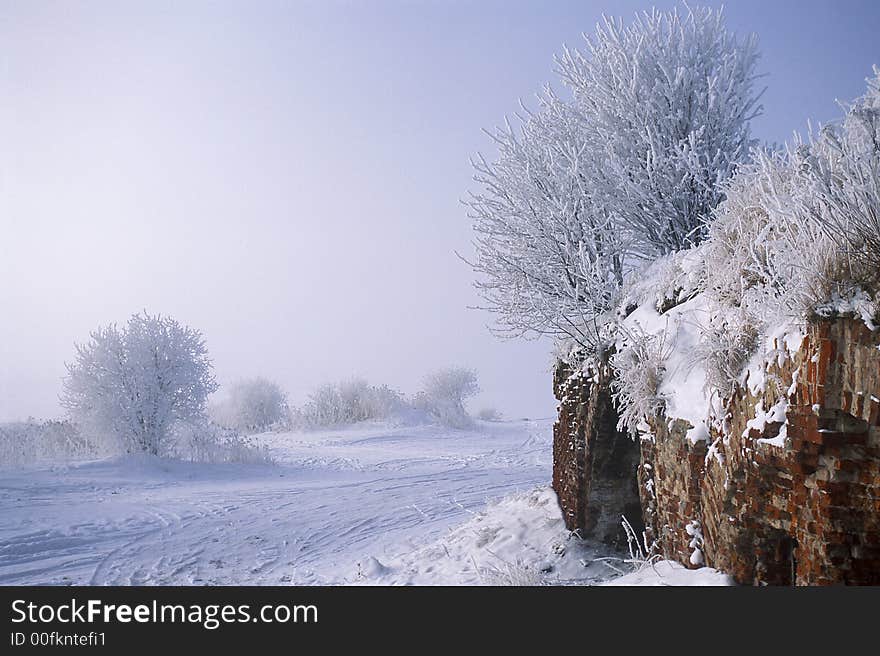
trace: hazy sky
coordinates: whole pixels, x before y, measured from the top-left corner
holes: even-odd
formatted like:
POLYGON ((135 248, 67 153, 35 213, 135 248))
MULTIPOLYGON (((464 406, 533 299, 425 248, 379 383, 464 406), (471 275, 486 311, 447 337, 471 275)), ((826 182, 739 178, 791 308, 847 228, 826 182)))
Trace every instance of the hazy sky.
MULTIPOLYGON (((476 405, 493 405, 511 417, 552 415, 549 343, 499 340, 485 330, 492 316, 466 307, 477 303, 470 270, 453 253, 470 251, 470 226, 459 200, 471 186, 469 155, 494 152, 480 128, 490 128, 552 78, 552 57, 564 43, 575 46, 603 13, 628 16, 652 2, 487 2, 442 1, 424 2, 40 2, 0 2, 0 420, 57 415, 64 363, 92 329, 142 310, 165 313, 204 331, 221 383, 252 375, 275 377, 298 403, 317 383, 359 375, 413 392, 426 370, 454 363, 476 367, 485 391, 476 405)), ((766 84, 765 114, 753 124, 758 137, 780 142, 811 119, 828 120, 839 115, 834 100, 860 96, 873 63, 880 64, 880 1, 735 1, 726 3, 730 28, 760 35, 766 84)))

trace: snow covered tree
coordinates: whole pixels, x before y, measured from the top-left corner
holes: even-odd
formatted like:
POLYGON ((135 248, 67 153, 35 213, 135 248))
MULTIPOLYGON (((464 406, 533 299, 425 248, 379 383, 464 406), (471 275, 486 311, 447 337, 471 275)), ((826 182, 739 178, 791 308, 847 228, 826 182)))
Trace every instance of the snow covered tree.
POLYGON ((476 233, 474 270, 481 276, 476 284, 489 309, 497 313, 501 330, 518 335, 533 332, 571 338, 582 344, 594 344, 602 340, 597 318, 610 307, 614 292, 623 281, 623 242, 608 213, 594 202, 592 183, 598 176, 589 129, 583 116, 548 90, 539 98, 540 108, 535 113, 523 108, 518 135, 509 123, 492 134, 500 155, 492 165, 480 156, 474 163, 475 179, 485 191, 471 195, 467 202, 476 233))
POLYGON ((683 12, 639 14, 630 26, 607 18, 587 40, 585 52, 566 49, 557 60, 557 72, 571 92, 572 100, 562 100, 549 88, 540 97, 537 111, 523 110, 518 131, 508 124, 492 134, 500 155, 491 165, 482 156, 474 162, 475 180, 483 189, 467 200, 476 233, 474 270, 479 274, 477 287, 503 329, 517 334, 540 333, 569 338, 590 349, 602 344, 613 317, 607 316, 626 277, 646 261, 701 241, 711 212, 723 195, 719 184, 731 176, 738 162, 746 158, 751 144, 749 120, 760 111, 755 85, 756 38, 738 39, 725 29, 721 10, 688 8, 683 12))
POLYGON ((605 19, 592 37, 586 37, 586 52, 566 49, 557 59, 558 73, 574 95, 574 104, 589 120, 597 149, 591 155, 601 162, 593 187, 599 204, 605 208, 617 227, 631 235, 631 255, 649 259, 700 242, 711 211, 721 199, 719 184, 734 174, 737 163, 747 158, 751 144, 749 121, 761 111, 755 86, 758 53, 755 35, 740 40, 725 28, 722 9, 685 7, 685 12, 644 12, 627 27, 620 20, 605 19))
POLYGON ((157 456, 174 422, 191 422, 203 420, 207 396, 217 389, 203 337, 198 331, 181 325, 174 318, 134 314, 123 328, 112 325, 94 330, 87 345, 76 345, 76 356, 65 379, 62 403, 73 419, 85 429, 106 438, 119 441, 128 452, 144 452, 157 456))
POLYGON ((253 379, 239 381, 232 385, 229 399, 220 412, 225 424, 243 431, 254 431, 265 430, 286 420, 288 412, 287 396, 278 384, 265 378, 258 377, 253 379))
POLYGON ((417 394, 414 403, 415 407, 426 411, 442 424, 456 428, 466 428, 472 424, 472 420, 464 406, 465 400, 479 393, 480 389, 477 380, 476 372, 470 369, 454 367, 434 371, 425 378, 423 390, 417 394))

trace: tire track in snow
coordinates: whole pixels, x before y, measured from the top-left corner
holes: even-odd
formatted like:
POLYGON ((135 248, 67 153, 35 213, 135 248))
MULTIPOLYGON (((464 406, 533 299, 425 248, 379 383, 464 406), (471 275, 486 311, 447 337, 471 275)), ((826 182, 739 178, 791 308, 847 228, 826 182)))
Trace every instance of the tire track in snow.
POLYGON ((58 582, 65 574, 73 582, 101 585, 338 583, 346 581, 358 562, 373 554, 384 558, 431 539, 484 507, 487 500, 549 482, 550 422, 511 422, 484 427, 484 432, 438 430, 434 427, 386 428, 373 426, 334 432, 333 440, 320 435, 266 435, 259 438, 271 444, 280 465, 260 468, 181 464, 131 472, 115 462, 101 465, 100 478, 90 470, 70 471, 86 484, 76 484, 57 474, 37 473, 37 479, 5 481, 0 513, 9 510, 7 499, 20 497, 29 486, 40 491, 40 503, 24 501, 35 519, 16 513, 14 522, 0 530, 0 582, 23 583, 58 582), (81 536, 81 542, 65 546, 60 540, 65 535, 81 536), (78 507, 83 510, 70 516, 64 510, 78 507))

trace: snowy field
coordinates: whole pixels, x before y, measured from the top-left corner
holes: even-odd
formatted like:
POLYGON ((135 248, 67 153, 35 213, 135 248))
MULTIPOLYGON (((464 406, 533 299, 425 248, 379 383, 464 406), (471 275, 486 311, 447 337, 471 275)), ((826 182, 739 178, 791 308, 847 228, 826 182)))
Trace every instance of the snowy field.
MULTIPOLYGON (((596 583, 620 576, 616 570, 632 568, 600 547, 573 538, 565 531, 554 496, 547 486, 551 471, 551 420, 480 423, 473 430, 459 431, 428 425, 363 424, 353 428, 305 433, 268 433, 255 438, 269 448, 277 463, 273 465, 218 465, 126 458, 0 472, 0 584, 202 585, 367 584, 491 584, 596 583)), ((709 569, 697 576, 664 565, 619 581, 643 584, 724 583, 727 579, 709 569)))

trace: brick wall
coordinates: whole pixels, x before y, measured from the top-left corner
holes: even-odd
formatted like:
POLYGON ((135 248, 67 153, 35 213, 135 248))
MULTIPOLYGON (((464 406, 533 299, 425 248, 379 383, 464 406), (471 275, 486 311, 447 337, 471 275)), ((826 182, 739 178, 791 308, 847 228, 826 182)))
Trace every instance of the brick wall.
POLYGON ((690 567, 696 546, 704 563, 730 573, 739 583, 763 585, 880 584, 880 336, 855 319, 840 318, 814 322, 796 355, 768 368, 765 389, 756 395, 743 388, 728 402, 725 434, 713 429, 709 442, 691 443, 686 437, 688 422, 659 416, 652 421, 653 435, 637 444, 615 429, 617 414, 611 401, 608 370, 589 378, 558 367, 553 387, 559 400, 559 418, 554 429, 554 484, 568 527, 619 542, 619 515, 631 508, 637 492, 649 540, 655 538, 662 554, 690 567), (788 400, 786 436, 781 446, 761 441, 778 436, 782 423, 770 423, 761 431, 745 429, 760 399, 767 410, 784 397, 788 400))
POLYGON ((558 419, 554 426, 553 453, 554 457, 553 482, 568 530, 577 530, 582 537, 591 537, 609 544, 624 545, 626 540, 621 524, 621 515, 626 516, 636 530, 641 530, 641 513, 635 475, 639 460, 639 447, 627 434, 616 431, 618 416, 611 398, 609 368, 605 366, 589 375, 572 371, 560 364, 554 373, 554 392, 559 402, 558 419))
POLYGON ((729 403, 725 436, 713 431, 711 456, 705 442, 692 445, 684 438, 688 423, 657 418, 654 441, 643 441, 640 471, 642 500, 651 531, 657 536, 663 555, 689 565, 690 539, 685 526, 694 519, 700 522, 705 563, 730 573, 738 582, 750 584, 880 584, 880 353, 877 336, 855 319, 840 319, 815 322, 794 359, 770 367, 765 391, 755 396, 742 389, 729 403), (758 441, 778 436, 782 423, 768 424, 762 433, 745 428, 759 399, 767 409, 785 395, 788 400, 786 438, 782 447, 758 441))

